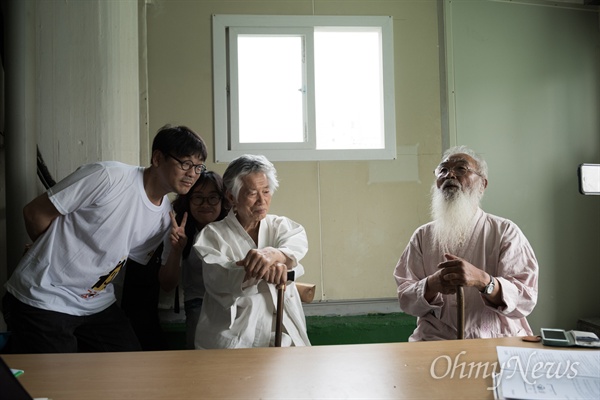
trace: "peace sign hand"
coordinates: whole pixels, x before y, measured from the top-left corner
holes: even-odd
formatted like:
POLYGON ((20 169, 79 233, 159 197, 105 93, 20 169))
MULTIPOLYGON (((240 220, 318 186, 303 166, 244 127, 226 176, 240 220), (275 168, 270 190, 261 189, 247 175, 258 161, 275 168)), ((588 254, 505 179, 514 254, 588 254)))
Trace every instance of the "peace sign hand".
POLYGON ((183 216, 182 220, 180 224, 177 223, 174 212, 171 210, 169 214, 171 219, 172 224, 170 236, 171 245, 174 250, 181 251, 183 250, 187 243, 187 237, 185 232, 185 228, 188 215, 186 211, 183 216))

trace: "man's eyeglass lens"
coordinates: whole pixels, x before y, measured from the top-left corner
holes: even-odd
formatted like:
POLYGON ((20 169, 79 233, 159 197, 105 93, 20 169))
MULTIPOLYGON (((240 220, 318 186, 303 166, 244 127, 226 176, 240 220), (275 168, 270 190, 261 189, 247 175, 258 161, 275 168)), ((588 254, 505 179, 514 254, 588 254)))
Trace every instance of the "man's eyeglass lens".
POLYGON ((194 170, 197 174, 201 174, 205 172, 206 170, 206 165, 202 164, 197 164, 197 165, 192 162, 188 160, 184 161, 182 161, 172 155, 169 154, 170 157, 177 161, 180 165, 182 170, 187 171, 193 168, 194 168, 194 170))
POLYGON ((451 171, 453 172, 454 176, 458 177, 463 176, 468 172, 473 170, 468 167, 464 166, 456 166, 451 168, 447 167, 439 167, 434 171, 436 176, 440 177, 448 175, 451 171))

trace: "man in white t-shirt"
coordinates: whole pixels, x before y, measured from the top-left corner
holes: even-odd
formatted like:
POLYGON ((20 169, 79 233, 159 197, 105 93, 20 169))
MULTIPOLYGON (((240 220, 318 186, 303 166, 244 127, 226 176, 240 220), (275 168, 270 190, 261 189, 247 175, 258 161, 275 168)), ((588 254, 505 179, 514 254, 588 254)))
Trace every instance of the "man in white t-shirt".
POLYGON ((127 319, 117 304, 112 282, 129 258, 145 265, 169 231, 171 206, 167 194, 171 192, 186 194, 204 170, 207 150, 203 140, 189 128, 182 126, 164 126, 157 134, 153 142, 151 165, 145 168, 114 162, 98 162, 83 166, 25 206, 24 213, 26 228, 33 244, 23 257, 6 285, 7 293, 3 301, 3 310, 6 322, 12 332, 7 351, 17 353, 55 353, 85 351, 131 351, 140 349, 139 343, 127 319))

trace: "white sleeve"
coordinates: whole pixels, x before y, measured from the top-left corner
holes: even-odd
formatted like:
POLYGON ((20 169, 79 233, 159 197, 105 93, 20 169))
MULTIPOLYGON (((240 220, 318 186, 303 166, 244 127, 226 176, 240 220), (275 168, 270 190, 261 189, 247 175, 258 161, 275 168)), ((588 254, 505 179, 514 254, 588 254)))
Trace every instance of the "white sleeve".
POLYGON ((100 198, 110 186, 110 178, 103 165, 95 163, 82 166, 47 191, 50 200, 61 214, 65 215, 83 207, 92 204, 100 198))

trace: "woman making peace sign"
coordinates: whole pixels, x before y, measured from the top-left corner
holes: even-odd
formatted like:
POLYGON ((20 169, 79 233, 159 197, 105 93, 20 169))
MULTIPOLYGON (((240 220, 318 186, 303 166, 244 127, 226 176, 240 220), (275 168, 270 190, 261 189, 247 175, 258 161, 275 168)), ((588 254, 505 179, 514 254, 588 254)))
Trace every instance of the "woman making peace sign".
POLYGON ((159 281, 163 290, 171 291, 178 285, 180 278, 184 294, 184 305, 186 317, 186 345, 187 349, 193 349, 196 327, 200 315, 205 291, 202 273, 202 260, 195 251, 191 251, 195 236, 209 223, 215 221, 223 219, 227 214, 230 207, 225 195, 222 177, 213 171, 203 172, 189 193, 178 196, 173 203, 173 211, 171 215, 172 227, 169 239, 165 241, 165 245, 162 255, 162 266, 159 272, 159 281))

